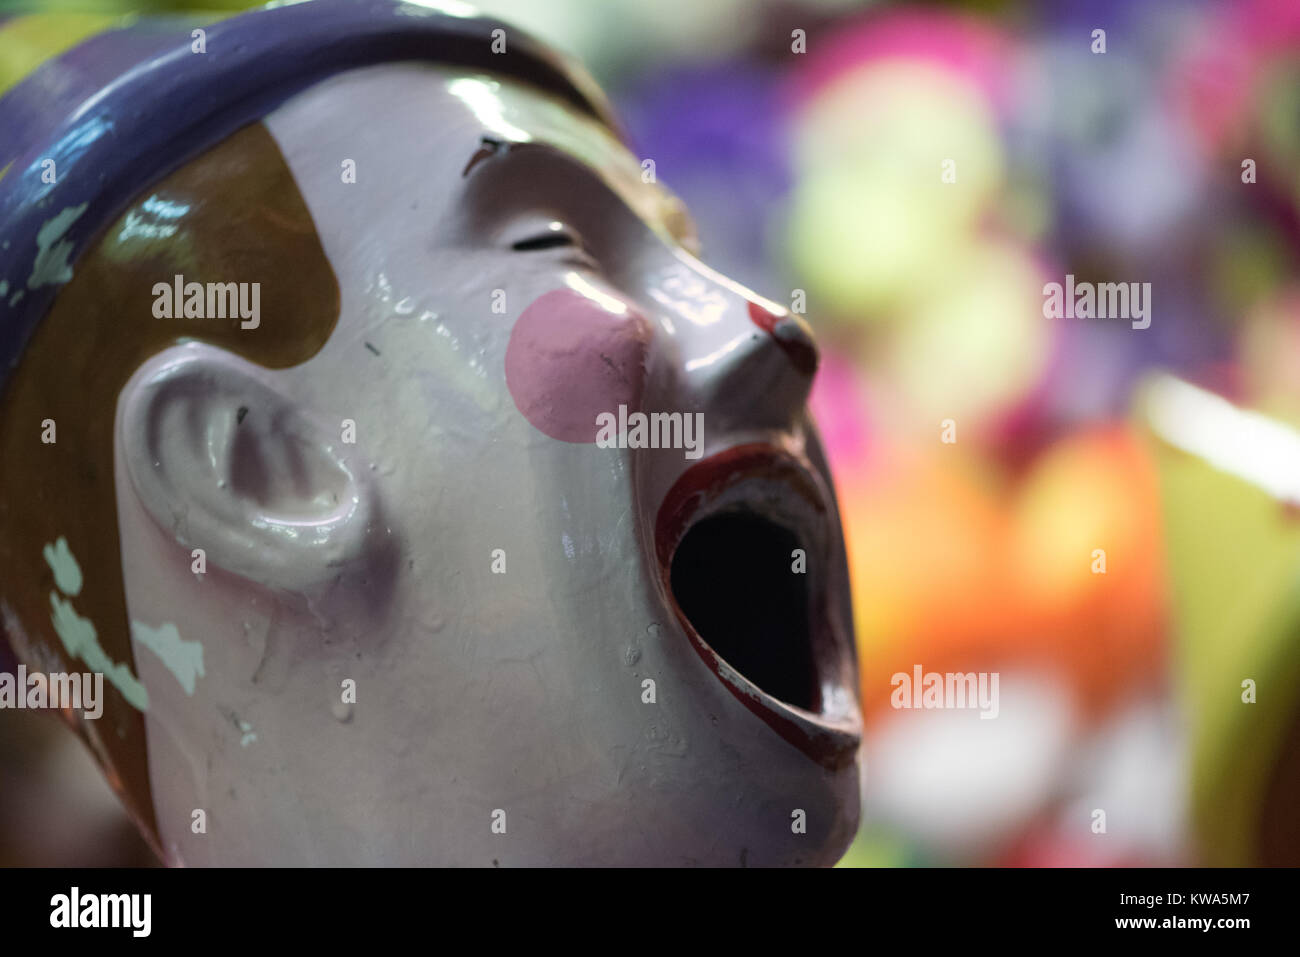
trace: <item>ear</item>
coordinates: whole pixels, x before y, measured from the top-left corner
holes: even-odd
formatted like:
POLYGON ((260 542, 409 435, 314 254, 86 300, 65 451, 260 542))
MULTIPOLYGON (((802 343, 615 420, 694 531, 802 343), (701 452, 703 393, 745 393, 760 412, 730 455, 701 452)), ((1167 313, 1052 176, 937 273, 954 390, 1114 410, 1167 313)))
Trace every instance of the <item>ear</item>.
POLYGON ((118 442, 134 491, 154 522, 187 548, 204 548, 208 563, 269 587, 301 593, 338 576, 341 567, 364 557, 374 504, 373 490, 346 454, 338 432, 328 432, 287 397, 267 383, 265 371, 229 353, 201 343, 187 343, 153 357, 133 375, 120 396, 117 421, 118 442))

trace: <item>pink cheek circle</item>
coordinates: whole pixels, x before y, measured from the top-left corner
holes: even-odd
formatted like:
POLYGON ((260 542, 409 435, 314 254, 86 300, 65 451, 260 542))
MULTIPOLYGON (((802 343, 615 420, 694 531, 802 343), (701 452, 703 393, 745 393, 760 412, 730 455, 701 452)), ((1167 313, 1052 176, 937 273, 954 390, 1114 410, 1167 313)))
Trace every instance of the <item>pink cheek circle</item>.
POLYGON ((524 310, 513 327, 505 356, 506 385, 518 410, 535 428, 554 439, 574 443, 594 443, 598 432, 597 417, 603 413, 617 414, 621 404, 630 412, 640 408, 650 330, 648 321, 630 306, 621 310, 568 288, 544 293, 524 310))

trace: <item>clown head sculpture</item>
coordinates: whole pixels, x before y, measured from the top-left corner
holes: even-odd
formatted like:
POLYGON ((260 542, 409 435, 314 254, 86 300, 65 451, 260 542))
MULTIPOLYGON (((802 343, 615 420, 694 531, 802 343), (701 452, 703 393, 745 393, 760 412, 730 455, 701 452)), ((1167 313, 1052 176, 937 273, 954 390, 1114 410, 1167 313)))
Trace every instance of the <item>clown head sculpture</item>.
POLYGON ((8 87, 0 109, 0 624, 28 672, 103 674, 103 715, 64 709, 162 859, 183 864, 831 864, 844 851, 858 823, 860 717, 842 537, 828 472, 804 406, 817 356, 804 321, 701 264, 684 211, 623 144, 600 96, 582 72, 505 25, 421 4, 320 1, 259 10, 195 30, 140 22, 83 39, 8 87))

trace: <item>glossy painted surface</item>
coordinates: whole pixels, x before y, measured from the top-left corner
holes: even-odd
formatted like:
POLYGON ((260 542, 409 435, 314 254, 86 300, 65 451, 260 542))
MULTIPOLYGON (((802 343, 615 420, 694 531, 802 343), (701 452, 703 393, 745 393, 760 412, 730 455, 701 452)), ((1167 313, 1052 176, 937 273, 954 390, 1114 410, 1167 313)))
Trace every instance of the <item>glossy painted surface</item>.
MULTIPOLYGON (((826 466, 804 408, 816 356, 804 322, 706 267, 681 244, 693 242, 682 210, 603 124, 550 92, 457 67, 400 63, 344 71, 290 98, 263 120, 301 196, 336 284, 337 319, 324 342, 288 364, 197 331, 126 367, 111 437, 121 563, 136 671, 149 693, 142 742, 157 842, 170 862, 190 864, 832 864, 856 831, 859 792, 857 687, 841 533, 826 466), (819 686, 813 711, 775 699, 718 658, 676 607, 666 568, 681 534, 705 515, 742 507, 793 530, 807 553, 813 620, 789 640, 811 642, 819 686), (701 460, 679 448, 602 448, 582 420, 617 408, 704 416, 701 460), (155 646, 170 625, 176 642, 201 645, 202 673, 187 684, 155 646), (193 548, 204 548, 206 572, 193 573, 193 548), (194 809, 205 810, 207 833, 193 833, 194 809)), ((299 328, 294 304, 281 298, 249 336, 299 328)), ((304 304, 320 299, 320 278, 302 290, 304 304)), ((285 268, 271 288, 306 279, 285 268)), ((239 269, 204 281, 245 281, 239 269)), ((92 578, 97 556, 76 556, 92 578)))

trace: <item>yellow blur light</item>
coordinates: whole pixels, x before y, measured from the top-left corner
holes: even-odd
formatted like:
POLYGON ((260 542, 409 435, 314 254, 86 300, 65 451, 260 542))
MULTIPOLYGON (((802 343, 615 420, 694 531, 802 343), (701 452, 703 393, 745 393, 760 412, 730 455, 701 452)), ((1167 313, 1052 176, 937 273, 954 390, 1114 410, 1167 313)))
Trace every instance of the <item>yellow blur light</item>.
POLYGON ((797 125, 795 166, 800 182, 793 195, 789 231, 791 254, 800 273, 834 311, 859 318, 894 305, 900 296, 945 268, 946 251, 966 236, 1002 186, 1004 158, 991 109, 978 89, 944 69, 903 59, 877 61, 847 73, 816 98, 797 125))
POLYGON ((1160 375, 1146 387, 1141 404, 1152 430, 1170 445, 1202 458, 1219 470, 1246 480, 1283 502, 1300 504, 1300 432, 1257 412, 1240 409, 1221 397, 1168 375, 1160 375))

